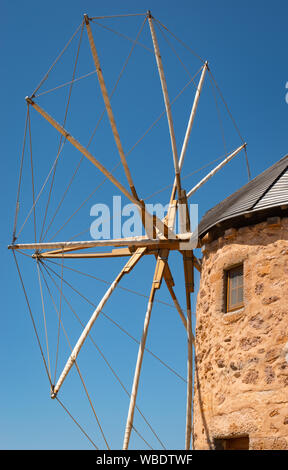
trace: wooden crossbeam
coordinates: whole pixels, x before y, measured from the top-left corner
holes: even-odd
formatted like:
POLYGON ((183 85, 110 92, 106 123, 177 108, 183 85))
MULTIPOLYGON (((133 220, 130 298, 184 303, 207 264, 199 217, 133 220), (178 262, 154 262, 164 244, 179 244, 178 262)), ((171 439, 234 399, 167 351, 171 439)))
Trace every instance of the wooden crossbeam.
MULTIPOLYGON (((74 259, 72 258, 78 259, 101 258, 111 258, 120 257, 131 256, 133 252, 128 248, 119 248, 113 250, 110 252, 101 252, 79 253, 61 252, 61 251, 53 253, 50 252, 38 253, 32 255, 33 258, 58 258, 63 259, 61 258, 74 259)), ((147 251, 147 254, 155 254, 157 251, 147 251)))
POLYGON ((185 234, 178 234, 176 239, 159 239, 151 240, 144 236, 129 237, 125 238, 106 240, 107 239, 96 240, 63 242, 45 242, 35 243, 13 244, 8 246, 8 249, 17 250, 42 250, 47 249, 51 251, 41 253, 41 256, 71 252, 72 251, 87 249, 97 247, 115 246, 116 247, 130 247, 135 250, 137 248, 144 247, 156 249, 168 248, 172 250, 178 250, 181 244, 187 242, 188 244, 191 237, 191 233, 187 233, 185 234))

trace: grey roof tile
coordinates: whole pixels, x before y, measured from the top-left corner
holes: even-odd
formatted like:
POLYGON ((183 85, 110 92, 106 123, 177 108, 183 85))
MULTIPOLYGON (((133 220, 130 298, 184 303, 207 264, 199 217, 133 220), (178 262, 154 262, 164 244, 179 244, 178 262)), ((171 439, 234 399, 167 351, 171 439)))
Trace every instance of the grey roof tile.
POLYGON ((249 212, 254 212, 273 207, 276 207, 288 203, 288 155, 287 155, 256 177, 233 194, 209 210, 203 217, 199 224, 198 230, 199 236, 203 235, 210 229, 218 223, 222 222, 231 218, 239 216, 249 212))

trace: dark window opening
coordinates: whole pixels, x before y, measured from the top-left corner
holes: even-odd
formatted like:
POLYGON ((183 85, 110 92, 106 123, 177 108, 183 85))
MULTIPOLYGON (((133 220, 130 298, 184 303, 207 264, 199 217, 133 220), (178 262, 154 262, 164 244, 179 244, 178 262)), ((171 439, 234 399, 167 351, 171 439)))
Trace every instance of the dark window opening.
POLYGON ((225 282, 226 312, 230 312, 236 310, 244 306, 243 283, 243 264, 242 264, 225 271, 225 282))
POLYGON ((232 438, 214 439, 214 446, 215 450, 249 450, 249 436, 241 436, 243 437, 232 438))

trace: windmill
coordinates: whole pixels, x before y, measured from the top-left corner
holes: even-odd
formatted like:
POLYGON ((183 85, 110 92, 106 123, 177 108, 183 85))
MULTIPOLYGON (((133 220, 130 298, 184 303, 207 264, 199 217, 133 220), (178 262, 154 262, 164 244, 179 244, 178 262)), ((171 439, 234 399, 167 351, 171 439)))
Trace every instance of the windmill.
MULTIPOLYGON (((79 151, 82 157, 90 161, 138 210, 145 230, 145 236, 98 240, 37 241, 35 232, 34 242, 19 243, 19 236, 26 221, 33 213, 35 218, 35 209, 42 192, 36 198, 33 190, 33 205, 20 230, 17 230, 22 167, 25 143, 23 149, 12 243, 9 247, 13 253, 30 312, 29 301, 16 257, 17 252, 32 252, 31 257, 36 262, 39 278, 46 260, 59 259, 63 262, 67 259, 81 260, 102 258, 106 259, 128 257, 128 259, 93 311, 89 320, 83 328, 80 336, 73 347, 64 367, 57 380, 53 380, 37 334, 38 343, 40 347, 51 388, 51 398, 59 401, 59 393, 64 382, 73 367, 78 369, 77 358, 105 305, 124 276, 130 273, 143 258, 149 255, 155 257, 155 265, 153 277, 135 369, 124 436, 123 449, 128 450, 132 430, 135 430, 134 416, 143 358, 152 310, 157 292, 165 282, 174 305, 183 323, 185 335, 187 339, 187 376, 185 449, 191 449, 192 425, 193 370, 193 344, 191 295, 194 291, 194 268, 201 272, 201 263, 194 254, 193 250, 196 246, 191 241, 195 235, 191 230, 188 199, 215 174, 244 149, 246 156, 246 143, 242 140, 241 145, 229 154, 188 192, 183 188, 181 173, 206 73, 211 73, 207 61, 201 61, 200 75, 190 113, 181 150, 178 156, 171 106, 155 25, 158 23, 167 30, 149 11, 143 15, 118 15, 122 16, 143 16, 144 20, 140 30, 148 24, 165 107, 165 114, 168 124, 174 171, 168 211, 163 219, 150 214, 143 199, 141 199, 136 189, 123 147, 107 87, 91 26, 96 21, 104 17, 89 17, 85 14, 81 24, 73 36, 80 31, 81 36, 86 31, 104 105, 120 160, 129 188, 117 179, 93 154, 90 150, 71 135, 65 125, 66 115, 63 126, 37 102, 37 94, 55 64, 51 66, 44 78, 31 96, 26 97, 27 111, 24 143, 27 135, 31 137, 30 110, 34 109, 45 120, 60 134, 61 138, 56 160, 49 173, 46 181, 54 176, 58 158, 64 143, 68 142, 79 151), (169 264, 169 256, 172 251, 178 253, 182 260, 185 283, 186 303, 185 314, 181 307, 174 290, 174 282, 169 264), (89 252, 91 248, 101 248, 113 247, 112 251, 89 252), (180 220, 180 232, 175 234, 175 223, 177 212, 180 220)), ((139 34, 132 45, 137 45, 139 34)), ((71 84, 76 81, 74 73, 71 84)), ((101 433, 102 428, 96 417, 101 433)), ((56 61, 62 56, 61 52, 56 61)), ((43 294, 40 286, 42 301, 43 294)), ((109 449, 106 438, 104 440, 109 449)))

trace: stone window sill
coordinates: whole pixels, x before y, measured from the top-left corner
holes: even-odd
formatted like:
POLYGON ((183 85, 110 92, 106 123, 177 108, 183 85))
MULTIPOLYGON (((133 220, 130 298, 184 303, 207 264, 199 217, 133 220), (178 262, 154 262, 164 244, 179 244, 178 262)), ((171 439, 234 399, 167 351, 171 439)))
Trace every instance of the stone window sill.
POLYGON ((244 314, 245 308, 244 306, 232 312, 223 312, 223 318, 225 323, 231 323, 236 321, 240 319, 244 314))

